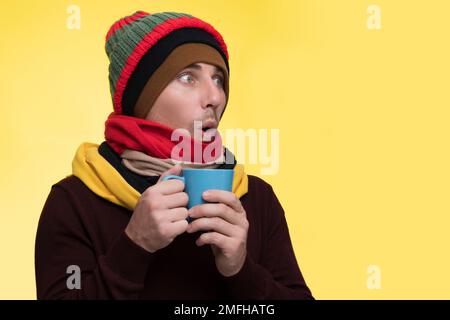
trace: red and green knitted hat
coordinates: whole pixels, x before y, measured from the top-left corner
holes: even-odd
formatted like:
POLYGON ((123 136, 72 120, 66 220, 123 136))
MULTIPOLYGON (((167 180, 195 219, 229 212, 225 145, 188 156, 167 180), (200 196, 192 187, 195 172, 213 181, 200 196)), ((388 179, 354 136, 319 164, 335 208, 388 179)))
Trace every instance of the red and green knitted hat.
MULTIPOLYGON (((105 49, 110 61, 109 72, 110 89, 115 113, 133 116, 136 103, 143 89, 151 77, 164 62, 167 57, 178 47, 190 43, 195 43, 208 46, 220 54, 222 65, 226 66, 225 74, 229 74, 228 54, 227 47, 220 33, 209 24, 189 14, 183 13, 167 12, 151 14, 142 11, 138 11, 133 14, 116 21, 109 30, 106 36, 106 44, 105 49)), ((225 92, 228 98, 228 86, 225 92)))

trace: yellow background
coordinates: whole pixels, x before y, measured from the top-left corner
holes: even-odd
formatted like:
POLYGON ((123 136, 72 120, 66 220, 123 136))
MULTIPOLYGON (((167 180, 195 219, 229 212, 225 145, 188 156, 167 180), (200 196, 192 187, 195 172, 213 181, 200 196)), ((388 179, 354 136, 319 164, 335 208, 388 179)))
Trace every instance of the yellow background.
MULTIPOLYGON (((272 184, 285 209, 293 242, 301 269, 316 299, 450 298, 449 214, 450 164, 449 142, 450 2, 445 0, 421 1, 310 0, 170 1, 10 1, 0 1, 0 83, 1 129, 0 188, 1 201, 0 232, 0 299, 35 299, 34 240, 39 215, 51 185, 71 173, 71 160, 78 145, 83 141, 102 142, 103 123, 112 108, 107 77, 108 62, 104 49, 104 38, 110 25, 119 18, 140 9, 150 12, 169 11, 188 12, 211 23, 222 33, 229 47, 231 72, 230 99, 221 128, 280 128, 280 169, 277 175, 261 177, 272 184), (81 30, 69 30, 66 26, 67 6, 77 4, 81 10, 81 30), (381 290, 369 290, 366 286, 368 265, 378 265, 381 271, 381 290), (368 17, 367 7, 376 3, 381 9, 381 30, 369 30, 366 25, 368 17)), ((259 175, 259 166, 251 165, 246 167, 250 173, 259 175)))

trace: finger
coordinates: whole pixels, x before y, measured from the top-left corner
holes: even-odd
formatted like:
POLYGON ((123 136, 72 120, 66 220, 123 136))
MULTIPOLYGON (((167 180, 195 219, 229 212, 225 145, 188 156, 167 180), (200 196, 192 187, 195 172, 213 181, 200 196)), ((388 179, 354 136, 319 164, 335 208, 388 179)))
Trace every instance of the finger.
POLYGON ((212 218, 202 218, 194 220, 187 228, 187 232, 190 233, 196 232, 201 230, 204 231, 214 231, 219 233, 230 237, 237 236, 239 231, 237 227, 218 217, 212 218))
POLYGON ((183 219, 184 220, 179 220, 170 224, 169 229, 170 227, 170 231, 174 238, 179 235, 185 232, 189 224, 188 224, 187 220, 183 219))
POLYGON ((206 232, 208 233, 204 233, 201 235, 199 237, 196 241, 197 246, 202 246, 206 244, 215 245, 221 249, 223 250, 228 242, 232 239, 231 238, 219 233, 215 232, 206 232))
POLYGON ((181 165, 178 164, 161 174, 160 178, 159 178, 157 183, 161 182, 163 178, 169 175, 180 175, 182 170, 182 169, 181 165))
POLYGON ((186 207, 188 203, 189 198, 186 192, 178 192, 169 195, 165 195, 163 199, 164 203, 168 209, 176 208, 181 207, 186 207))
POLYGON ((188 212, 187 208, 181 207, 177 208, 175 208, 168 210, 165 218, 169 221, 172 222, 180 221, 181 220, 185 220, 188 216, 188 212))
POLYGON ((208 190, 203 193, 203 197, 206 201, 211 202, 215 202, 224 203, 238 212, 243 213, 244 210, 240 201, 235 194, 229 191, 219 190, 208 190))
POLYGON ((219 217, 225 220, 234 225, 240 224, 239 223, 243 216, 241 215, 225 204, 221 203, 208 203, 204 204, 193 206, 189 211, 189 216, 193 218, 197 218, 206 217, 210 218, 215 217, 219 217))
POLYGON ((174 179, 173 180, 169 180, 163 181, 157 184, 156 187, 159 192, 164 195, 169 195, 180 192, 184 190, 184 182, 180 180, 174 179))

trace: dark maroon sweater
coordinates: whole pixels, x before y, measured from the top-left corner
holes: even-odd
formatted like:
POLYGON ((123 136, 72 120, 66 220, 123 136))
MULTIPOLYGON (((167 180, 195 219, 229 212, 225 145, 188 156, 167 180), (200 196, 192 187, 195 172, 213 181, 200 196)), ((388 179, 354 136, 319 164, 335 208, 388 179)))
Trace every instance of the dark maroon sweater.
POLYGON ((36 236, 35 261, 37 299, 311 299, 312 295, 306 284, 298 267, 291 243, 283 209, 269 184, 254 176, 249 176, 249 192, 241 198, 249 223, 247 250, 247 258, 242 269, 232 277, 224 277, 217 270, 210 246, 196 247, 195 242, 201 232, 191 234, 185 233, 179 236, 168 246, 154 253, 149 253, 129 239, 124 231, 133 212, 97 196, 75 176, 69 176, 52 186, 41 215, 36 236), (69 265, 78 265, 81 270, 81 289, 68 289, 66 282, 73 272, 66 273, 69 265))

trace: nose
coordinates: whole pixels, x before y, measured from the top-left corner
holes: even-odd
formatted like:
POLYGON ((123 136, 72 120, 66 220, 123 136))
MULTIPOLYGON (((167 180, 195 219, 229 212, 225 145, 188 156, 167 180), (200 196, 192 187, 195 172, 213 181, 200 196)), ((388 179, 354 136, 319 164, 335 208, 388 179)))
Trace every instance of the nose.
POLYGON ((203 101, 202 105, 204 109, 210 107, 216 109, 223 102, 223 98, 222 97, 224 96, 223 89, 214 82, 214 79, 209 79, 203 83, 203 101))

